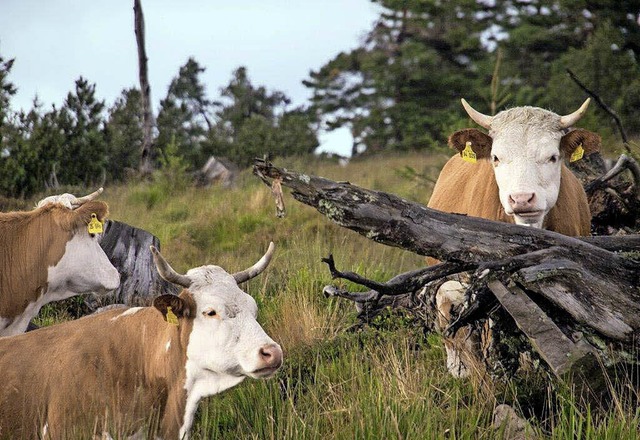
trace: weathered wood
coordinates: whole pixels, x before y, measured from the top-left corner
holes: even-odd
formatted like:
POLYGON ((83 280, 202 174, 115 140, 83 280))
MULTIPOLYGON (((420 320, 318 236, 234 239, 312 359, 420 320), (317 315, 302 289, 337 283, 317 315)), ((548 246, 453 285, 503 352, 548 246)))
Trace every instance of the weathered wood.
POLYGON ((598 364, 594 351, 586 342, 582 341, 575 343, 565 336, 562 332, 537 304, 528 297, 523 291, 513 284, 508 288, 499 281, 493 280, 487 284, 490 289, 504 308, 512 317, 518 326, 528 338, 532 345, 549 366, 552 372, 561 378, 569 374, 578 374, 583 372, 586 365, 590 365, 590 370, 596 369, 598 364))
POLYGON ((560 307, 575 320, 614 340, 630 342, 640 329, 640 262, 579 239, 544 230, 436 211, 387 193, 365 189, 346 183, 341 183, 276 167, 263 161, 257 161, 253 169, 262 179, 281 179, 282 185, 291 188, 294 198, 315 208, 337 224, 355 231, 375 241, 452 263, 475 265, 487 280, 515 276, 522 287, 540 293, 560 307))
POLYGON ((152 234, 142 229, 136 228, 121 222, 112 220, 105 220, 104 232, 100 239, 100 244, 111 262, 120 274, 120 285, 118 289, 105 297, 100 298, 93 296, 87 298, 87 306, 92 310, 108 305, 119 303, 129 305, 150 305, 153 299, 163 293, 178 293, 179 288, 163 280, 158 274, 154 264, 150 250, 151 244, 159 249, 160 245, 158 238, 152 234))
POLYGON ((141 92, 141 97, 143 128, 143 138, 141 148, 141 155, 139 169, 142 175, 149 175, 153 170, 152 160, 153 158, 153 135, 152 131, 155 124, 152 107, 151 108, 150 86, 148 78, 148 60, 145 45, 145 28, 143 11, 141 4, 141 0, 134 0, 134 21, 135 25, 134 30, 137 44, 139 68, 139 77, 141 92))

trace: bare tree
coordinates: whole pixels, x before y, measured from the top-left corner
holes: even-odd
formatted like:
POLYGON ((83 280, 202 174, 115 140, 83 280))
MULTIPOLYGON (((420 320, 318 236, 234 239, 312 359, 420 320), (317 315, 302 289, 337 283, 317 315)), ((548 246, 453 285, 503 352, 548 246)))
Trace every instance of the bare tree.
POLYGON ((152 161, 153 145, 152 129, 155 124, 153 113, 151 106, 150 89, 148 78, 148 60, 145 47, 145 34, 144 17, 140 0, 134 0, 135 32, 138 51, 139 69, 139 75, 143 116, 143 140, 141 148, 141 153, 139 170, 142 175, 147 175, 151 173, 153 169, 152 161))

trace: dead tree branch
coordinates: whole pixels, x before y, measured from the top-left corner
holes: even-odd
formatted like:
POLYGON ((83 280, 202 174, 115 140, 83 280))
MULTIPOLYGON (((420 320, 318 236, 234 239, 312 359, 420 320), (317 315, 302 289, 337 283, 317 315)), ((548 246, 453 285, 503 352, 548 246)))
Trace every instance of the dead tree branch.
POLYGON ((566 70, 571 79, 584 91, 592 97, 601 108, 611 116, 615 123, 619 131, 623 141, 624 146, 628 153, 631 153, 628 143, 628 138, 620 120, 617 114, 608 106, 603 102, 599 95, 594 92, 585 86, 570 69, 567 68, 566 70))
MULTIPOLYGON (((475 265, 482 270, 483 283, 506 276, 523 288, 549 301, 579 323, 590 327, 600 334, 617 341, 631 341, 640 329, 640 262, 589 242, 548 231, 436 211, 387 193, 364 189, 348 183, 341 183, 276 167, 266 161, 257 161, 253 169, 265 179, 281 179, 282 185, 290 188, 295 199, 313 207, 339 225, 355 231, 377 242, 402 248, 421 255, 431 256, 445 262, 463 266, 475 265)), ((375 291, 382 287, 378 284, 368 284, 375 291)), ((633 235, 630 239, 637 243, 638 237, 633 235)))
POLYGON ((139 170, 142 175, 149 175, 153 170, 152 160, 153 154, 153 135, 152 131, 155 124, 151 105, 150 90, 150 85, 148 79, 148 60, 145 45, 145 28, 144 17, 141 4, 141 0, 134 0, 135 33, 138 52, 139 70, 139 77, 141 92, 141 97, 143 128, 143 139, 141 147, 141 156, 139 170))

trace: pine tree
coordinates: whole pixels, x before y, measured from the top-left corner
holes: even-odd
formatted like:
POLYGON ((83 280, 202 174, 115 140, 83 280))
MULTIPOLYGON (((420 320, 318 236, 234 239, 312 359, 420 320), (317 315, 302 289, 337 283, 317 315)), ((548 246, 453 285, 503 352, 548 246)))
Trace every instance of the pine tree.
POLYGON ((110 180, 121 181, 127 177, 127 170, 134 171, 138 164, 139 154, 143 140, 143 129, 141 95, 138 89, 133 88, 124 90, 109 110, 109 114, 105 129, 108 146, 107 175, 110 180))
POLYGON ((102 183, 106 177, 107 155, 107 144, 104 129, 104 118, 103 113, 105 106, 104 101, 98 101, 95 96, 95 84, 91 84, 85 79, 81 77, 75 83, 75 91, 69 93, 59 114, 58 124, 64 135, 64 141, 61 152, 59 166, 58 179, 61 184, 74 185, 95 186, 102 183))
POLYGON ((200 75, 206 70, 190 57, 186 64, 179 69, 179 73, 172 81, 169 87, 167 95, 160 103, 161 108, 157 120, 158 132, 157 147, 163 153, 169 144, 173 143, 177 145, 179 155, 185 159, 192 169, 202 166, 206 158, 206 154, 203 150, 203 144, 212 125, 210 117, 212 103, 207 99, 204 86, 201 82, 200 75))

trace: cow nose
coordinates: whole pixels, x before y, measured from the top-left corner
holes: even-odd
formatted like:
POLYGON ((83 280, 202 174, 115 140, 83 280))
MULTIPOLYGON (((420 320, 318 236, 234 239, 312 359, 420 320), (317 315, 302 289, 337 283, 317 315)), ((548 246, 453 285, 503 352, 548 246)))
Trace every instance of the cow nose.
POLYGON ((260 358, 264 363, 268 367, 277 368, 281 366, 283 358, 283 354, 281 348, 276 344, 270 344, 260 348, 259 353, 260 358))
POLYGON ((524 211, 529 211, 533 205, 535 201, 535 193, 529 193, 521 192, 519 193, 513 193, 509 195, 509 204, 515 212, 524 211))

